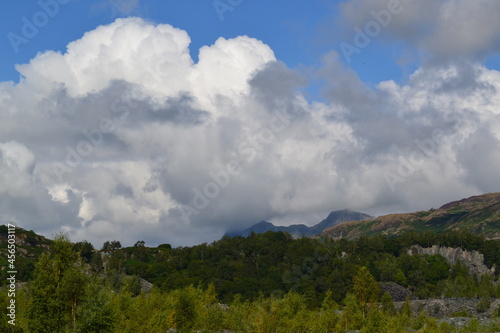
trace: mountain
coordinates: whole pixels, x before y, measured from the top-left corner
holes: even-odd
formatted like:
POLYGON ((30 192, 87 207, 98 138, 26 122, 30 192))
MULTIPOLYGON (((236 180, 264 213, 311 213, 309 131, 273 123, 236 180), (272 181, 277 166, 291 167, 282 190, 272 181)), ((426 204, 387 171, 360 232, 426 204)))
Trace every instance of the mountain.
POLYGON ((48 251, 53 243, 53 241, 35 233, 33 230, 27 230, 17 227, 14 229, 4 225, 0 225, 0 267, 3 267, 0 271, 0 278, 3 282, 7 277, 7 268, 12 264, 17 272, 16 277, 17 281, 28 281, 31 277, 34 267, 35 262, 41 254, 48 251), (9 235, 15 235, 15 260, 9 260, 9 244, 12 244, 12 236, 9 239, 9 235))
POLYGON ((353 221, 358 221, 365 220, 373 218, 372 216, 362 213, 346 209, 340 210, 331 212, 326 219, 322 220, 321 222, 310 228, 310 235, 316 235, 320 234, 324 230, 344 222, 353 221))
POLYGON ((317 235, 321 233, 325 229, 347 221, 355 221, 372 218, 371 216, 358 212, 346 209, 340 210, 331 212, 326 219, 323 220, 319 223, 311 227, 309 227, 303 224, 299 224, 287 226, 276 226, 269 222, 262 221, 242 231, 232 232, 226 233, 226 236, 232 236, 230 237, 239 236, 248 237, 252 232, 259 233, 264 233, 268 231, 272 231, 276 232, 280 231, 289 233, 295 237, 307 236, 309 237, 317 235))
POLYGON ((253 233, 251 232, 258 233, 264 233, 268 231, 278 232, 280 231, 287 232, 296 237, 300 237, 302 235, 308 235, 310 228, 302 224, 286 226, 276 226, 270 222, 262 221, 240 232, 236 231, 237 232, 229 232, 224 236, 229 236, 233 237, 238 236, 248 237, 253 233))
POLYGON ((413 213, 393 214, 378 217, 362 221, 353 221, 334 226, 324 230, 322 234, 330 236, 337 239, 344 238, 352 239, 357 238, 363 235, 368 236, 383 234, 396 236, 408 231, 414 231, 418 232, 429 231, 440 233, 454 230, 459 231, 466 231, 476 234, 481 234, 490 239, 500 239, 500 193, 491 193, 463 199, 458 201, 454 201, 444 205, 438 209, 432 209, 428 211, 421 211, 413 213))
MULTIPOLYGON (((9 229, 14 230, 13 235, 15 235, 16 255, 16 259, 20 258, 35 259, 42 253, 48 250, 53 241, 35 233, 34 231, 30 230, 29 231, 19 227, 9 229)), ((0 225, 0 261, 3 266, 6 262, 8 254, 9 227, 5 225, 0 225)))

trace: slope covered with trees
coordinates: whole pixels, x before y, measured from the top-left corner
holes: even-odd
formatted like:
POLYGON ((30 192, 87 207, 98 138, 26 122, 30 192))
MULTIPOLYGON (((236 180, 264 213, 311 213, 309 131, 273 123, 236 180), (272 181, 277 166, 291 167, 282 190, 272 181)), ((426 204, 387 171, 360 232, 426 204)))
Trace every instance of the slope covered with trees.
MULTIPOLYGON (((474 276, 460 263, 451 266, 440 255, 408 255, 406 249, 417 244, 426 247, 434 244, 480 251, 489 267, 499 266, 500 242, 464 232, 454 232, 446 234, 422 233, 409 233, 396 238, 381 236, 352 240, 312 239, 308 238, 294 239, 286 233, 269 232, 248 237, 227 237, 213 243, 173 249, 167 243, 150 249, 140 240, 131 248, 122 248, 118 241, 107 242, 102 251, 94 251, 90 242, 71 244, 63 234, 57 237, 47 252, 39 256, 27 285, 19 289, 17 295, 17 326, 8 325, 5 316, 0 320, 0 332, 165 332, 173 327, 179 332, 213 332, 225 330, 236 332, 343 332, 354 328, 367 332, 405 332, 409 329, 425 332, 456 332, 451 324, 412 307, 409 302, 395 305, 390 294, 384 293, 381 282, 397 283, 420 298, 439 297, 479 298, 477 307, 472 314, 465 309, 456 315, 472 317, 482 312, 492 318, 482 322, 475 318, 469 318, 463 332, 500 330, 497 318, 500 293, 497 275, 474 276), (154 283, 152 289, 145 288, 142 278, 154 283)), ((5 310, 7 298, 3 291, 0 304, 5 310)))

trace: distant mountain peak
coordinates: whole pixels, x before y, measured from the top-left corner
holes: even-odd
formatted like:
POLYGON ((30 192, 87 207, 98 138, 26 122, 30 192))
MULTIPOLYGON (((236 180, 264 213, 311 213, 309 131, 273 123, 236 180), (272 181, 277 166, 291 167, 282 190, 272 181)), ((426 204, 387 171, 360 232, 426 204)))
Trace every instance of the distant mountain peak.
POLYGON ((271 223, 266 221, 262 221, 258 223, 253 226, 272 226, 270 225, 275 226, 271 223))
POLYGON ((230 232, 226 233, 226 236, 239 236, 248 237, 252 232, 259 233, 263 233, 269 231, 281 231, 289 233, 295 237, 307 236, 310 237, 320 234, 325 229, 343 222, 351 221, 355 221, 363 219, 372 218, 372 216, 347 209, 332 211, 326 218, 317 224, 311 227, 309 227, 303 224, 296 224, 288 226, 278 226, 266 221, 262 221, 242 231, 230 232))

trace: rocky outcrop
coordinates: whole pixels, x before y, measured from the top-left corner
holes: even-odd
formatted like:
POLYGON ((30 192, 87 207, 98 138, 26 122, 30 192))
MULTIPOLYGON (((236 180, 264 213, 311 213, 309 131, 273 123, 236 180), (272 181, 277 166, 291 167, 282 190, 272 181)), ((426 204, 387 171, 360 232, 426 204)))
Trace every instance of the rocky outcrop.
POLYGON ((150 292, 151 288, 152 290, 153 285, 152 283, 142 278, 140 278, 140 280, 141 290, 146 292, 150 292))
POLYGON ((405 301, 406 299, 415 300, 417 299, 412 292, 408 289, 396 283, 392 282, 380 282, 379 285, 382 292, 386 292, 390 294, 392 298, 395 302, 405 301))
POLYGON ((433 247, 423 248, 417 244, 409 248, 408 253, 410 255, 442 255, 450 265, 454 265, 459 262, 463 265, 466 266, 470 274, 483 275, 494 275, 495 271, 493 266, 490 270, 484 263, 484 256, 480 252, 473 250, 474 251, 469 251, 458 248, 443 247, 435 245, 431 246, 433 247))
MULTIPOLYGON (((48 239, 43 236, 35 234, 32 230, 28 231, 22 228, 16 227, 15 230, 16 258, 22 258, 30 260, 35 260, 41 252, 50 250, 50 245, 53 241, 48 239)), ((0 225, 0 242, 3 246, 0 250, 0 256, 5 258, 9 255, 6 244, 8 243, 9 228, 5 225, 0 225)), ((1 268, 5 270, 5 267, 1 268)))
MULTIPOLYGON (((441 299, 432 299, 414 300, 410 301, 410 307, 414 315, 416 315, 420 312, 423 311, 429 315, 436 318, 448 318, 461 316, 465 314, 470 317, 480 319, 493 318, 497 317, 495 313, 500 306, 500 299, 491 299, 488 304, 488 308, 481 311, 479 311, 479 304, 484 300, 480 299, 454 298, 445 298, 441 299)), ((395 302, 395 307, 399 311, 405 302, 395 302)))

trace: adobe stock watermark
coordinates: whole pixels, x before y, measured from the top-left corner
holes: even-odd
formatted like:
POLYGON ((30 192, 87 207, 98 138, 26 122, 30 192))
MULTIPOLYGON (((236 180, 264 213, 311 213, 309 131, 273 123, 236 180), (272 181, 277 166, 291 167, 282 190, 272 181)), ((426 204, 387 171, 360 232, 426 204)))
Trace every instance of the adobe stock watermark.
POLYGON ((235 8, 243 3, 243 0, 214 0, 212 4, 218 16, 221 21, 224 21, 224 16, 226 12, 232 12, 235 8))
MULTIPOLYGON (((423 140, 415 140, 414 142, 416 147, 407 155, 400 154, 398 168, 392 172, 387 170, 384 174, 385 180, 393 193, 396 189, 396 185, 403 182, 417 171, 421 170, 426 159, 431 158, 437 154, 439 146, 443 141, 446 132, 441 128, 437 127, 433 129, 431 136, 423 140)), ((444 128, 449 128, 462 126, 468 122, 462 113, 452 113, 452 114, 444 116, 444 119, 449 126, 444 128)))
MULTIPOLYGON (((96 127, 90 130, 86 129, 82 131, 83 138, 74 146, 66 145, 66 153, 64 162, 53 162, 51 165, 54 173, 61 184, 64 174, 72 172, 76 168, 83 163, 84 158, 89 156, 103 144, 105 135, 109 135, 116 131, 118 124, 125 122, 129 115, 130 111, 138 108, 138 104, 124 95, 119 98, 114 99, 109 107, 110 112, 117 117, 111 118, 105 117, 101 119, 96 127)), ((162 84, 160 78, 166 73, 162 73, 159 60, 155 62, 150 60, 146 61, 142 61, 143 68, 147 74, 142 77, 141 86, 136 92, 134 97, 137 101, 146 98, 145 87, 154 88, 158 87, 162 84)))
POLYGON ((8 253, 7 258, 7 279, 8 283, 7 296, 8 296, 7 317, 9 317, 8 324, 15 326, 16 324, 16 276, 17 272, 16 263, 16 226, 9 223, 7 226, 8 228, 7 251, 8 253))
MULTIPOLYGON (((379 11, 371 10, 370 13, 373 19, 366 23, 363 30, 357 26, 354 27, 355 34, 352 45, 343 41, 339 46, 342 54, 347 62, 350 64, 352 55, 361 53, 361 50, 370 45, 371 41, 381 33, 383 28, 387 27, 391 22, 394 16, 402 13, 404 8, 401 0, 388 0, 387 4, 387 8, 379 11)), ((409 2, 413 0, 404 0, 403 1, 409 2)))
POLYGON ((261 128, 256 134, 244 140, 237 148, 237 158, 229 161, 222 170, 216 172, 210 171, 209 176, 212 181, 207 182, 200 188, 196 187, 192 190, 194 195, 190 204, 181 204, 180 209, 181 213, 186 224, 190 224, 190 217, 193 215, 199 215, 201 211, 207 208, 212 200, 219 196, 223 189, 230 185, 231 179, 241 173, 245 163, 249 163, 253 161, 263 149, 267 145, 273 142, 278 134, 284 131, 291 121, 292 116, 283 111, 275 111, 273 116, 266 127, 261 128))
POLYGON ((432 133, 432 137, 422 140, 415 140, 414 142, 417 148, 413 149, 408 156, 399 156, 399 162, 397 172, 398 173, 387 171, 384 174, 385 179, 392 192, 394 192, 396 188, 396 184, 404 182, 406 178, 410 177, 414 173, 422 168, 423 164, 427 158, 432 157, 437 151, 438 145, 442 138, 444 131, 439 128, 435 128, 432 133))
POLYGON ((39 0, 37 3, 41 10, 35 12, 29 18, 24 15, 21 19, 22 24, 21 26, 20 33, 10 32, 6 35, 16 55, 19 51, 19 46, 22 44, 26 44, 38 34, 40 29, 44 27, 49 23, 50 19, 55 17, 59 13, 61 5, 67 4, 71 0, 39 0))
POLYGON ((115 99, 112 103, 110 107, 111 112, 119 114, 116 119, 107 118, 107 117, 101 119, 97 127, 90 130, 85 129, 81 132, 84 137, 73 147, 69 145, 66 146, 66 153, 64 163, 58 162, 53 162, 51 165, 54 173, 61 184, 63 181, 64 174, 72 172, 76 168, 83 163, 84 158, 90 156, 95 150, 101 146, 104 140, 104 135, 113 133, 116 130, 117 122, 121 122, 125 121, 129 114, 130 108, 136 108, 138 104, 132 103, 128 100, 120 99, 115 99))

